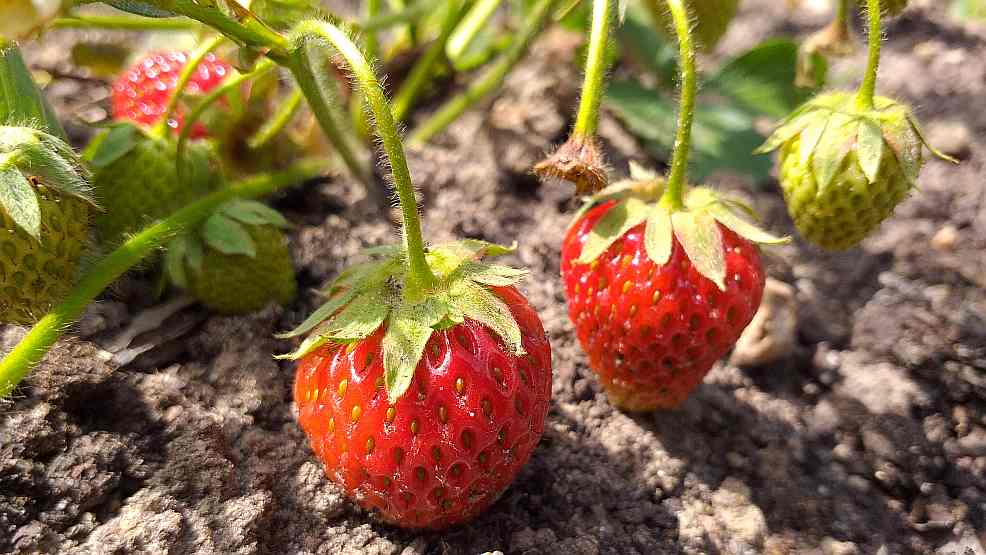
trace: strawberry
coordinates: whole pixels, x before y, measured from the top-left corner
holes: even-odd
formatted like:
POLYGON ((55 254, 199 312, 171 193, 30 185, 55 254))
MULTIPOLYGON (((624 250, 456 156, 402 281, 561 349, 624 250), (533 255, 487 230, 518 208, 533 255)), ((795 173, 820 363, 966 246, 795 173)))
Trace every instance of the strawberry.
POLYGON ((86 180, 87 174, 80 164, 79 158, 64 141, 43 131, 25 127, 1 126, 0 131, 0 251, 0 323, 30 324, 45 313, 69 291, 76 279, 80 259, 89 239, 89 218, 94 205, 86 180))
POLYGON ((222 206, 197 229, 172 241, 165 257, 167 274, 175 285, 187 288, 194 297, 214 311, 226 314, 241 314, 256 311, 273 302, 284 304, 294 298, 297 289, 292 262, 285 235, 281 230, 290 226, 284 217, 272 209, 256 201, 234 200, 222 206))
MULTIPOLYGON (((181 51, 167 51, 151 54, 139 60, 114 83, 111 96, 112 114, 117 121, 126 121, 149 127, 155 125, 163 116, 177 85, 181 73, 190 55, 181 51)), ((192 94, 206 94, 221 83, 232 71, 232 66, 212 53, 206 55, 189 80, 186 91, 192 94)), ((179 111, 172 121, 167 122, 168 126, 176 131, 180 130, 183 117, 179 111)), ((196 124, 190 136, 200 138, 208 135, 208 130, 203 126, 196 124)))
POLYGON ((933 149, 924 139, 918 123, 907 106, 887 98, 877 96, 873 110, 861 107, 855 94, 847 92, 831 92, 812 99, 789 116, 757 152, 762 153, 780 150, 780 181, 789 212, 801 234, 810 241, 828 250, 844 250, 855 246, 881 224, 914 187, 924 162, 923 146, 944 159, 950 159, 933 149))
POLYGON ((364 508, 377 511, 384 521, 404 527, 439 529, 469 520, 494 502, 506 490, 541 438, 551 392, 551 352, 538 315, 514 286, 525 272, 479 262, 481 255, 507 252, 502 248, 474 240, 431 248, 426 259, 438 275, 438 286, 422 298, 402 298, 406 293, 394 287, 405 281, 403 255, 400 248, 384 249, 384 260, 364 264, 344 273, 327 291, 331 300, 289 336, 316 329, 292 357, 299 358, 294 393, 300 423, 330 477, 364 508))
POLYGON ((112 246, 123 241, 127 235, 137 232, 147 224, 165 217, 216 188, 223 178, 215 170, 216 163, 209 147, 201 142, 190 142, 186 146, 180 171, 177 160, 177 145, 172 139, 155 138, 128 124, 120 124, 97 136, 86 150, 85 156, 93 170, 93 186, 104 210, 95 218, 100 241, 112 246))
MULTIPOLYGON (((694 23, 693 30, 693 37, 697 44, 704 50, 711 50, 715 48, 728 29, 738 10, 740 0, 685 0, 684 3, 688 12, 694 23)), ((649 0, 644 3, 649 9, 659 28, 671 36, 675 35, 672 19, 663 0, 649 0)))
POLYGON ((755 242, 772 243, 782 241, 758 229, 738 214, 743 210, 735 201, 721 199, 708 188, 694 188, 685 196, 684 206, 675 209, 663 198, 664 179, 635 170, 635 179, 614 184, 590 199, 572 224, 563 243, 561 269, 572 322, 592 369, 597 373, 613 404, 628 410, 641 411, 675 407, 682 403, 716 362, 733 346, 758 309, 766 277, 755 242))

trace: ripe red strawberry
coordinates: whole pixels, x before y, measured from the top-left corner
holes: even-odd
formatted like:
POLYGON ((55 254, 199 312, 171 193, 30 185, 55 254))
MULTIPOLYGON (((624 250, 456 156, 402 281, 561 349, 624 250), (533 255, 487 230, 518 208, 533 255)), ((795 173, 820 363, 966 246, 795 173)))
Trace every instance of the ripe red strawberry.
POLYGON ((748 238, 761 242, 777 241, 742 219, 733 211, 735 204, 718 199, 709 189, 697 188, 688 193, 685 207, 672 211, 664 203, 648 204, 659 197, 664 182, 657 180, 619 183, 602 193, 574 222, 563 243, 561 268, 571 318, 579 340, 614 405, 633 411, 675 407, 684 401, 720 357, 729 351, 758 309, 766 280, 757 247, 748 238))
MULTIPOLYGON (((401 309, 377 327, 367 326, 369 308, 357 297, 335 319, 335 324, 320 326, 301 349, 294 392, 300 423, 330 477, 364 508, 377 511, 385 521, 404 527, 438 529, 466 521, 492 504, 507 489, 540 440, 551 394, 551 352, 538 314, 512 285, 490 286, 515 282, 523 273, 500 266, 481 266, 469 257, 463 258, 454 246, 429 250, 433 268, 447 267, 440 278, 448 285, 428 299, 416 301, 410 319, 402 319, 401 309), (399 391, 386 366, 400 358, 387 351, 398 348, 388 341, 391 335, 400 338, 418 335, 423 353, 412 363, 404 391, 399 391), (368 335, 351 342, 325 339, 356 320, 368 335), (517 327, 509 331, 497 323, 505 316, 517 327), (469 308, 479 296, 485 299, 477 312, 469 308), (424 322, 423 335, 408 331, 424 322), (347 310, 359 315, 356 319, 345 315, 347 310)), ((364 290, 401 266, 398 261, 372 278, 374 270, 364 271, 364 284, 351 287, 364 290)), ((389 295, 372 294, 366 301, 381 304, 389 295)))
MULTIPOLYGON (((141 59, 119 77, 113 86, 111 99, 113 119, 133 122, 145 126, 154 126, 163 116, 168 103, 175 91, 180 74, 188 60, 189 54, 181 51, 172 51, 151 54, 141 59)), ((186 92, 190 94, 205 94, 220 84, 232 71, 231 66, 210 52, 199 64, 187 85, 186 92)), ((177 131, 181 128, 183 117, 178 111, 175 118, 168 122, 168 126, 177 131)), ((198 138, 208 135, 207 128, 197 124, 193 129, 191 135, 198 138)))

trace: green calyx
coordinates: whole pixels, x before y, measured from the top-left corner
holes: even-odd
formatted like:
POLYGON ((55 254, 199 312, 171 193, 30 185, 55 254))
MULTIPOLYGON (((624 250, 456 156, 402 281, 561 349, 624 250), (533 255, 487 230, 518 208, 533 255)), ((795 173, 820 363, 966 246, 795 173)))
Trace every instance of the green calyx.
POLYGON ((708 187, 692 187, 685 193, 683 205, 676 208, 665 193, 666 183, 663 178, 637 167, 631 167, 631 179, 618 182, 590 198, 576 215, 574 221, 579 221, 588 210, 602 203, 612 201, 616 202, 593 226, 576 264, 591 264, 634 227, 644 224, 644 242, 647 255, 655 264, 662 265, 668 262, 672 253, 673 239, 677 239, 691 262, 700 273, 724 291, 726 275, 725 254, 719 225, 752 242, 762 244, 781 244, 790 239, 775 236, 763 230, 751 221, 753 214, 752 210, 739 201, 723 197, 708 187))
POLYGON ((348 344, 367 338, 383 326, 386 331, 382 343, 386 390, 391 404, 400 398, 410 385, 416 367, 433 332, 458 325, 468 318, 486 326, 501 338, 507 348, 516 355, 524 354, 520 329, 509 308, 490 288, 514 286, 527 275, 526 271, 484 262, 484 258, 507 254, 514 249, 476 240, 465 240, 428 248, 425 257, 436 278, 436 284, 421 294, 414 294, 414 287, 405 287, 409 277, 403 248, 396 245, 367 249, 364 253, 372 260, 351 267, 338 276, 324 291, 329 300, 299 326, 280 337, 287 338, 310 334, 295 351, 279 358, 299 359, 328 343, 348 344))
POLYGON ((843 92, 832 92, 815 97, 788 116, 762 146, 754 152, 758 154, 769 153, 795 141, 799 142, 799 153, 802 167, 810 168, 821 194, 829 187, 840 172, 845 171, 844 163, 851 154, 869 183, 876 183, 887 172, 896 170, 883 163, 886 153, 890 153, 910 187, 915 185, 923 163, 923 146, 940 158, 954 162, 955 160, 933 148, 927 141, 909 107, 885 97, 876 97, 873 110, 860 108, 855 93, 843 92))
POLYGON ((95 206, 88 182, 88 173, 81 165, 78 157, 67 143, 55 136, 31 127, 9 126, 0 126, 0 207, 16 226, 38 241, 42 231, 42 215, 36 185, 56 194, 77 198, 95 206))
POLYGON ((255 259, 258 255, 256 242, 249 233, 248 226, 265 226, 280 229, 287 229, 291 227, 282 214, 262 203, 251 200, 235 199, 221 206, 197 229, 176 238, 169 244, 165 260, 165 268, 170 281, 179 287, 187 287, 189 283, 186 268, 201 273, 204 267, 209 261, 205 255, 207 248, 228 256, 241 255, 255 259))

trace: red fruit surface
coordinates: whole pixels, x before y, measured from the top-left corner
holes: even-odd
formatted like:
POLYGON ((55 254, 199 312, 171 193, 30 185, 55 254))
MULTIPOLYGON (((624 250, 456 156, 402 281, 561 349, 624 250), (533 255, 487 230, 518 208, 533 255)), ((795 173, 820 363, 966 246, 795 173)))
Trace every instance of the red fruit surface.
POLYGON ((470 320, 432 335, 408 391, 392 406, 385 391, 381 349, 382 329, 362 341, 347 346, 329 345, 303 358, 297 366, 294 397, 299 410, 299 422, 330 477, 364 508, 378 511, 384 520, 403 527, 438 529, 466 521, 492 504, 507 489, 540 440, 551 394, 551 352, 541 321, 522 295, 512 288, 492 288, 507 304, 521 329, 526 356, 516 357, 489 328, 470 320))
POLYGON ((592 264, 572 264, 578 259, 594 223, 613 206, 610 201, 590 210, 570 230, 563 244, 561 269, 568 302, 570 319, 576 326, 578 339, 588 356, 591 368, 597 373, 612 403, 627 410, 651 410, 679 406, 701 381, 717 360, 730 350, 753 317, 761 302, 765 277, 758 250, 754 245, 720 225, 726 256, 726 290, 722 291, 693 267, 678 240, 674 239, 671 258, 664 266, 658 266, 646 254, 644 243, 644 223, 631 229, 592 264))
MULTIPOLYGON (((151 54, 141 59, 117 79, 113 86, 111 100, 113 118, 146 126, 153 126, 162 118, 168 103, 175 91, 180 74, 188 60, 189 54, 181 51, 171 51, 151 54)), ((211 53, 206 55, 190 79, 185 90, 187 94, 206 94, 220 84, 232 71, 231 65, 211 53)), ((183 116, 178 112, 168 123, 169 127, 177 131, 181 128, 183 116)), ((202 125, 196 125, 192 132, 192 137, 201 137, 209 134, 202 125)))

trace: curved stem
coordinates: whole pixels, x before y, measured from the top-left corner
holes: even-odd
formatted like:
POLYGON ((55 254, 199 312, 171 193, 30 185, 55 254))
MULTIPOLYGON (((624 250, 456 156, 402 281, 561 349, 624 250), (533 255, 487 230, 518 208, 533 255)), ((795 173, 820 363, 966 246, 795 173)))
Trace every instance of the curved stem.
POLYGON ((880 60, 882 36, 881 25, 881 11, 880 0, 867 0, 867 12, 869 24, 868 45, 868 59, 866 71, 863 81, 857 94, 857 105, 861 110, 873 110, 877 76, 880 60))
POLYGON ((612 15, 613 0, 594 0, 592 20, 583 87, 573 134, 585 137, 589 137, 595 134, 598 123, 598 113, 604 89, 607 66, 606 56, 613 14, 612 15))
POLYGON ((446 51, 448 57, 454 64, 462 58, 481 31, 486 27, 489 21, 501 4, 502 0, 478 0, 463 16, 452 33, 448 36, 446 51))
POLYGON ((447 7, 447 12, 441 24, 440 34, 415 64, 402 84, 395 94, 392 102, 394 117, 397 121, 404 121, 408 115, 422 89, 428 82, 437 63, 441 60, 449 39, 464 15, 462 5, 456 0, 452 0, 447 7))
POLYGON ((249 148, 255 150, 261 148, 267 144, 283 130, 291 121, 297 112, 303 96, 299 89, 295 89, 287 99, 282 104, 271 118, 256 132, 248 139, 247 144, 249 148))
POLYGON ((292 42, 300 53, 308 41, 317 40, 334 47, 347 62, 361 89, 372 111, 376 130, 389 160, 394 183, 400 203, 403 220, 403 234, 408 263, 408 294, 421 293, 431 288, 437 281, 426 260, 420 221, 414 190, 404 151, 390 105, 374 71, 359 49, 345 33, 333 24, 314 20, 300 23, 292 33, 292 42))
POLYGON ((674 24, 679 43, 679 60, 681 75, 681 86, 679 115, 673 154, 666 191, 664 197, 673 209, 680 209, 684 204, 683 197, 686 184, 691 144, 691 137, 697 90, 697 79, 695 63, 695 52, 691 32, 691 25, 683 0, 667 0, 674 24))
POLYGON ((522 30, 518 33, 508 48, 486 72, 482 75, 466 90, 448 101, 416 129, 411 134, 408 140, 411 146, 420 146, 443 130, 468 109, 501 85, 512 68, 517 64, 527 51, 534 38, 538 35, 549 17, 556 0, 539 0, 531 10, 522 30))
POLYGON ((24 338, 0 362, 0 398, 9 394, 42 358, 72 323, 76 321, 89 303, 119 277, 172 237, 208 216, 220 205, 234 198, 256 198, 286 187, 299 184, 319 174, 325 162, 308 160, 282 173, 253 177, 202 198, 138 233, 92 267, 63 301, 37 322, 24 338))
POLYGON ((335 150, 355 177, 371 190, 373 182, 373 171, 368 159, 357 156, 358 142, 351 127, 346 124, 348 115, 343 109, 334 78, 328 71, 331 60, 318 48, 311 48, 307 45, 300 45, 292 54, 289 60, 289 66, 299 87, 306 98, 316 120, 335 150))
POLYGON ((237 88, 247 81, 260 76, 274 69, 274 62, 265 59, 258 62, 253 72, 241 74, 226 80, 222 84, 211 91, 201 100, 187 117, 179 134, 177 145, 177 157, 179 172, 184 166, 182 162, 187 141, 193 126, 199 119, 206 109, 230 91, 237 88))
POLYGON ((219 35, 209 40, 202 45, 192 54, 180 73, 176 86, 166 106, 161 118, 152 130, 152 134, 158 137, 164 137, 170 127, 170 122, 174 117, 176 109, 191 78, 207 55, 221 44, 226 37, 219 35))

